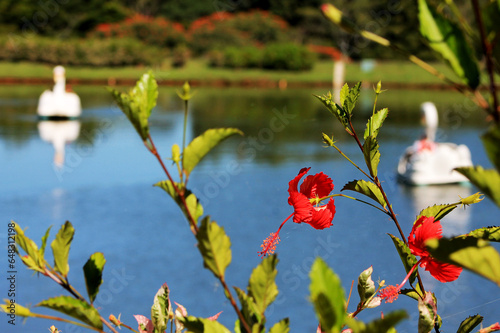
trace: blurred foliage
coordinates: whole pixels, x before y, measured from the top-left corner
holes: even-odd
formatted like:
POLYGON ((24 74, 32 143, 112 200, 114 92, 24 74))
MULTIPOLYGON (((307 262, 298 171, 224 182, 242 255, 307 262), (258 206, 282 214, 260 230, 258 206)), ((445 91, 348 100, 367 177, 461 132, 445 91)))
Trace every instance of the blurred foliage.
POLYGON ((169 21, 161 17, 152 17, 139 14, 136 14, 124 20, 116 23, 103 23, 98 25, 94 30, 89 33, 90 36, 104 39, 109 38, 134 38, 147 44, 159 47, 167 47, 172 48, 185 43, 186 39, 183 26, 178 23, 169 21))
MULTIPOLYGON (((216 0, 208 2, 201 1, 117 0, 103 2, 93 1, 73 1, 62 4, 53 1, 42 2, 4 0, 0 2, 0 33, 24 38, 29 33, 60 38, 83 37, 103 24, 115 27, 116 22, 124 22, 125 18, 150 16, 150 20, 138 22, 134 25, 141 41, 159 46, 173 47, 184 42, 179 34, 168 37, 158 29, 162 27, 158 22, 179 22, 186 28, 198 25, 202 21, 220 17, 219 23, 212 29, 206 25, 198 31, 190 31, 187 35, 192 38, 189 45, 195 56, 222 46, 242 46, 248 39, 261 43, 281 41, 293 41, 305 44, 314 44, 337 47, 352 58, 392 58, 400 56, 364 40, 348 36, 344 32, 328 23, 319 10, 319 5, 332 0, 268 0, 264 1, 246 0, 216 0), (281 18, 265 17, 264 10, 281 18), (262 15, 249 15, 248 13, 256 10, 262 15), (283 24, 289 26, 285 30, 283 24)), ((402 44, 413 53, 424 59, 429 59, 433 56, 423 45, 417 30, 417 8, 414 2, 395 2, 359 0, 355 2, 342 0, 334 2, 347 16, 356 17, 356 23, 365 29, 402 44)), ((490 23, 495 24, 498 11, 490 11, 490 23)), ((169 29, 162 28, 174 33, 180 29, 169 29)), ((458 1, 457 5, 460 9, 462 1, 458 1)))
POLYGON ((224 48, 222 51, 212 50, 209 54, 209 65, 213 67, 240 68, 263 68, 277 70, 291 70, 295 71, 311 69, 316 59, 314 54, 307 47, 294 43, 273 43, 261 48, 250 46, 237 47, 233 46, 224 48))
POLYGON ((76 36, 82 36, 99 24, 107 22, 115 22, 123 19, 132 11, 120 1, 115 0, 102 2, 97 0, 83 1, 67 1, 61 4, 55 1, 41 1, 39 2, 27 0, 2 0, 0 3, 0 24, 6 24, 17 29, 9 32, 16 33, 34 33, 42 35, 63 37, 76 36))
POLYGON ((0 59, 8 61, 27 61, 44 63, 56 65, 91 66, 115 66, 136 65, 141 64, 148 65, 152 65, 161 60, 163 51, 153 46, 146 46, 134 39, 111 39, 107 40, 95 39, 73 39, 61 40, 33 35, 27 38, 12 39, 8 37, 0 37, 0 59))
POLYGON ((312 68, 315 60, 314 54, 308 50, 305 46, 298 45, 293 43, 274 43, 267 46, 264 50, 262 61, 263 67, 268 69, 289 70, 307 70, 312 68))

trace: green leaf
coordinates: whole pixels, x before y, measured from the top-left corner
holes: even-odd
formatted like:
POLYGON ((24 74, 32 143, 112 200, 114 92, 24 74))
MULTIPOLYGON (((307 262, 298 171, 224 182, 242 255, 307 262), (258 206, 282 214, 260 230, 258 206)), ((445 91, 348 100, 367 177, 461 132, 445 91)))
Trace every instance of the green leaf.
POLYGON ((241 305, 241 311, 247 323, 251 326, 256 323, 262 323, 262 318, 252 297, 248 295, 245 291, 237 287, 234 287, 235 290, 241 305))
POLYGON ((359 333, 370 333, 391 332, 395 325, 404 319, 408 318, 407 313, 403 310, 397 310, 386 314, 384 314, 383 318, 376 319, 366 324, 360 321, 353 318, 348 318, 347 324, 354 332, 359 333))
POLYGON ((354 180, 344 185, 341 191, 348 190, 354 191, 369 197, 378 203, 385 208, 387 205, 382 194, 380 190, 373 182, 369 182, 364 180, 354 180))
POLYGON ((455 209, 458 206, 455 204, 441 204, 439 205, 434 205, 426 208, 422 210, 416 218, 415 222, 416 221, 421 217, 423 216, 428 217, 434 217, 435 222, 436 221, 440 220, 445 216, 455 209))
POLYGON ((68 220, 61 227, 55 238, 51 244, 52 249, 54 258, 54 269, 61 274, 66 277, 69 271, 68 259, 70 247, 74 234, 74 229, 72 225, 68 220))
POLYGON ((346 100, 349 94, 349 88, 347 83, 345 83, 342 87, 339 94, 339 100, 341 105, 344 106, 346 100))
MULTIPOLYGON (((343 107, 349 115, 349 119, 351 118, 352 112, 360 95, 361 83, 362 82, 357 82, 354 86, 354 87, 349 89, 345 97, 344 95, 344 100, 342 100, 342 90, 341 93, 341 100, 340 100, 343 107)), ((347 84, 342 88, 343 90, 347 85, 347 84)))
POLYGON ((498 172, 500 172, 500 124, 495 125, 497 126, 492 126, 481 138, 486 152, 490 160, 495 167, 498 172))
POLYGON ((418 327, 418 333, 428 333, 432 331, 434 327, 437 317, 437 306, 435 300, 431 292, 426 292, 423 300, 419 298, 418 303, 419 316, 418 327))
POLYGON ((201 135, 192 140, 185 149, 183 155, 183 169, 187 177, 201 160, 202 160, 207 153, 225 139, 236 134, 244 135, 239 129, 233 128, 220 128, 218 129, 210 129, 206 131, 201 135))
POLYGON ((181 321, 187 329, 187 332, 200 333, 229 333, 232 332, 223 325, 217 321, 204 318, 199 318, 191 316, 188 316, 181 319, 181 321))
POLYGON ((340 279, 328 266, 321 258, 316 258, 311 268, 310 275, 311 280, 310 287, 310 298, 314 306, 316 314, 320 322, 322 330, 326 332, 340 332, 346 317, 344 291, 340 279))
POLYGON ((443 57, 454 71, 470 88, 474 89, 478 87, 480 78, 477 62, 474 58, 473 53, 466 40, 463 33, 457 25, 438 13, 433 7, 427 5, 427 1, 423 0, 418 0, 420 28, 420 33, 427 41, 432 49, 443 57))
POLYGON ((499 172, 493 169, 484 169, 480 166, 476 166, 472 167, 462 167, 454 169, 466 177, 487 196, 491 199, 500 207, 500 176, 499 172))
POLYGON ((472 332, 474 328, 478 326, 483 320, 483 317, 479 315, 474 315, 476 316, 471 316, 462 321, 457 331, 457 333, 468 333, 472 332))
POLYGON ((41 247, 39 251, 41 258, 45 257, 44 256, 47 241, 50 231, 50 230, 52 227, 51 225, 47 230, 43 237, 42 236, 41 243, 42 241, 41 247))
POLYGON ((158 94, 158 87, 151 70, 150 72, 144 74, 129 93, 125 93, 110 89, 110 91, 115 101, 131 122, 141 137, 143 141, 147 141, 149 134, 149 129, 148 120, 152 110, 156 105, 158 94))
POLYGON ((349 116, 344 108, 340 106, 333 101, 331 93, 327 93, 329 94, 321 96, 317 95, 312 95, 314 96, 320 100, 325 106, 338 120, 344 127, 347 132, 351 134, 353 133, 350 129, 349 120, 349 116))
POLYGON ((288 333, 290 330, 289 324, 289 320, 290 319, 286 318, 278 322, 273 325, 269 331, 269 333, 288 333))
POLYGON ((187 209, 190 211, 191 215, 195 220, 197 222, 200 217, 202 216, 204 211, 202 206, 195 195, 191 193, 187 196, 185 200, 186 200, 187 209))
POLYGON ((477 238, 496 242, 500 242, 500 227, 487 227, 483 228, 481 228, 471 231, 465 236, 469 236, 477 238))
POLYGON ((22 257, 21 258, 22 262, 30 269, 31 269, 38 272, 44 273, 44 271, 43 266, 41 266, 31 257, 27 255, 22 257))
POLYGON ((420 299, 420 295, 413 289, 401 289, 400 292, 400 294, 404 295, 418 301, 420 299))
POLYGON ((213 321, 205 318, 198 318, 193 316, 189 316, 181 319, 181 321, 187 329, 188 332, 199 333, 230 333, 230 330, 217 321, 213 321))
POLYGON ((7 314, 10 314, 12 309, 12 304, 15 304, 15 314, 16 316, 25 317, 30 317, 36 315, 30 311, 30 309, 23 306, 18 303, 11 303, 11 299, 4 299, 5 304, 0 304, 0 310, 7 314))
POLYGON ((187 210, 191 213, 190 214, 194 219, 197 222, 199 218, 203 215, 203 208, 202 206, 194 194, 189 190, 184 188, 184 184, 179 183, 175 183, 179 191, 184 193, 187 209, 182 202, 182 201, 175 190, 172 182, 168 180, 164 180, 153 185, 161 188, 171 196, 181 209, 187 218, 188 218, 187 210))
POLYGON ((220 278, 224 276, 225 270, 231 261, 231 248, 230 250, 231 243, 229 238, 226 234, 223 227, 220 227, 215 221, 211 221, 208 216, 202 220, 201 225, 197 234, 196 237, 198 241, 198 247, 203 258, 205 267, 209 269, 216 277, 220 278))
POLYGON ((358 286, 357 284, 358 293, 360 297, 360 303, 364 304, 368 299, 374 295, 376 291, 375 284, 371 278, 371 276, 373 272, 373 268, 371 265, 369 268, 365 270, 359 275, 358 280, 358 286))
POLYGON ((176 182, 172 182, 168 180, 164 180, 166 181, 161 181, 153 185, 161 188, 171 196, 174 200, 180 207, 182 204, 182 202, 174 187, 175 184, 175 186, 180 193, 184 192, 185 190, 184 184, 176 182))
POLYGON ((151 310, 151 320, 156 332, 163 332, 166 330, 169 319, 170 304, 169 295, 169 289, 166 283, 164 283, 157 292, 154 298, 154 301, 151 310))
POLYGON ((37 306, 41 306, 49 308, 60 312, 77 319, 93 327, 101 330, 103 329, 103 325, 100 319, 100 315, 98 311, 92 306, 86 302, 81 300, 76 299, 69 296, 57 296, 40 302, 37 306))
POLYGON ((28 268, 38 272, 44 273, 45 262, 44 258, 40 254, 40 252, 35 242, 26 236, 20 226, 16 222, 12 221, 15 225, 14 230, 15 228, 16 235, 15 239, 18 246, 24 250, 28 257, 21 257, 22 261, 28 268))
MULTIPOLYGON (((417 264, 417 260, 415 256, 411 252, 411 251, 407 245, 401 240, 395 236, 391 234, 389 234, 394 244, 404 266, 406 273, 409 273, 413 266, 417 264)), ((417 269, 412 274, 409 279, 409 281, 411 284, 415 281, 417 274, 417 269)))
POLYGON ((377 176, 377 171, 378 165, 380 161, 380 157, 379 146, 377 141, 374 136, 368 136, 363 144, 363 152, 366 164, 368 167, 372 176, 375 177, 377 176))
POLYGON ((263 259, 257 267, 253 270, 249 280, 248 290, 249 294, 254 300, 259 314, 263 315, 267 307, 274 301, 278 294, 278 289, 275 280, 277 273, 276 267, 278 260, 276 255, 272 255, 263 259))
POLYGON ((388 108, 383 108, 371 116, 367 123, 366 128, 364 134, 364 140, 365 140, 370 136, 374 136, 372 137, 376 138, 383 123, 387 116, 389 111, 388 108))
POLYGON ((468 237, 459 236, 451 239, 446 238, 436 239, 429 239, 425 244, 428 250, 433 257, 442 262, 448 263, 465 268, 490 280, 500 286, 500 254, 485 240, 470 236, 468 237))
POLYGON ((102 283, 102 274, 104 266, 106 262, 104 256, 101 252, 97 252, 92 254, 86 263, 83 267, 87 291, 89 298, 90 302, 93 303, 99 291, 99 288, 102 283))

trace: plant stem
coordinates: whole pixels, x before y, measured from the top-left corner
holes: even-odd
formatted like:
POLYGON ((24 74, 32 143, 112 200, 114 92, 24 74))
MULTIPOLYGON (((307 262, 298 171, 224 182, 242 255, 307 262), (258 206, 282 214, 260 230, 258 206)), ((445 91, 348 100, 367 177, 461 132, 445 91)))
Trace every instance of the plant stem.
POLYGON ((111 324, 106 321, 101 315, 100 318, 101 322, 102 322, 114 333, 118 333, 111 325, 111 324))
POLYGON ((373 180, 373 178, 364 171, 355 163, 342 152, 336 145, 332 145, 332 147, 333 147, 346 159, 355 167, 367 177, 371 180, 373 180))
POLYGON ((354 283, 354 279, 351 284, 351 286, 348 297, 345 307, 346 312, 350 301, 350 300, 353 288, 354 283))
POLYGON ((483 21, 479 5, 478 0, 471 0, 474 11, 475 16, 478 26, 480 34, 483 53, 485 57, 487 70, 489 78, 489 87, 490 93, 492 97, 493 103, 490 113, 496 123, 500 123, 500 117, 499 102, 497 98, 495 82, 494 75, 494 66, 492 56, 492 47, 490 43, 487 38, 483 21))
POLYGON ((359 199, 343 194, 334 194, 336 195, 331 195, 324 198, 335 197, 343 197, 357 201, 358 201, 365 204, 375 208, 379 210, 385 214, 390 215, 388 211, 386 211, 381 208, 363 200, 359 199))
POLYGON ((219 278, 219 279, 225 291, 226 296, 229 300, 231 304, 236 312, 241 323, 244 327, 247 332, 247 333, 251 333, 252 331, 250 327, 246 321, 243 315, 239 309, 227 285, 223 276, 219 278))
POLYGON ((121 322, 120 321, 120 326, 122 326, 134 332, 135 333, 139 333, 139 332, 127 325, 121 322))
MULTIPOLYGON (((149 141, 151 145, 151 149, 146 145, 150 151, 158 160, 161 166, 174 188, 174 189, 186 211, 187 217, 191 227, 191 230, 196 237, 198 232, 198 228, 195 221, 190 212, 184 197, 184 193, 181 193, 179 189, 173 180, 168 170, 164 164, 158 152, 150 135, 149 136, 149 141)), ((226 296, 235 310, 241 322, 245 328, 248 333, 251 333, 251 330, 244 318, 235 301, 233 296, 230 291, 223 277, 219 277, 219 279, 224 288, 226 296)))
MULTIPOLYGON (((402 239, 404 243, 408 246, 408 242, 403 232, 397 219, 397 217, 392 208, 392 206, 389 202, 388 198, 378 178, 379 177, 375 177, 375 183, 380 190, 389 209, 390 214, 389 215, 394 222, 402 239)), ((423 293, 425 293, 425 289, 419 273, 417 269, 417 279, 420 287, 423 293)))
POLYGON ((198 229, 196 222, 191 214, 184 197, 184 193, 181 192, 171 176, 168 170, 164 164, 160 156, 152 139, 151 135, 149 135, 149 141, 151 145, 151 148, 146 145, 149 151, 156 157, 160 164, 163 170, 167 176, 173 187, 182 204, 185 208, 189 224, 194 235, 197 235, 198 229))
POLYGON ((446 3, 456 17, 460 23, 462 27, 462 28, 468 35, 472 37, 474 33, 471 27, 460 12, 453 0, 445 0, 446 3))
POLYGON ((54 316, 39 314, 32 313, 33 316, 30 317, 52 320, 63 322, 82 327, 93 330, 98 332, 105 333, 105 332, 96 328, 74 321, 54 316))
POLYGON ((55 272, 45 269, 45 274, 54 281, 69 292, 72 296, 79 300, 81 300, 85 301, 85 300, 72 286, 55 272))
MULTIPOLYGON (((352 124, 351 119, 349 119, 349 125, 351 128, 351 136, 354 138, 358 145, 362 153, 364 154, 364 150, 363 146, 360 141, 354 128, 352 124)), ((372 179, 374 178, 369 177, 372 179)))
MULTIPOLYGON (((181 164, 182 162, 182 167, 184 167, 184 154, 186 138, 187 127, 188 107, 188 100, 186 99, 184 99, 184 115, 183 132, 182 149, 181 151, 182 155, 181 164)), ((181 182, 182 180, 182 172, 181 174, 181 182)), ((187 183, 187 178, 186 181, 187 183)))
MULTIPOLYGON (((387 205, 389 212, 388 214, 394 222, 403 241, 408 246, 408 242, 403 232, 395 214, 380 181, 377 176, 370 176, 370 179, 372 179, 381 192, 384 199, 387 205)), ((360 142, 356 132, 350 120, 349 121, 352 131, 352 136, 356 141, 362 153, 364 154, 364 149, 360 142)), ((419 274, 417 273, 418 283, 422 290, 422 292, 426 292, 425 291, 423 284, 419 274)), ((380 207, 375 207, 378 208, 380 211, 380 207)), ((386 213, 388 212, 383 211, 386 213)))

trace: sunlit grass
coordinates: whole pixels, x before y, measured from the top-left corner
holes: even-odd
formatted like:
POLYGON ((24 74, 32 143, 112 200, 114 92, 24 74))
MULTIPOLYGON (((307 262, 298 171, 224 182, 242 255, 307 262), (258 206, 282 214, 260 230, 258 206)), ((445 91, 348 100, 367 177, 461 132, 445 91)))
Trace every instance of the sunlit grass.
MULTIPOLYGON (((285 80, 289 83, 330 83, 332 79, 333 61, 318 61, 312 70, 298 72, 255 69, 236 69, 214 68, 209 67, 204 60, 200 59, 189 60, 184 68, 171 68, 167 65, 152 68, 158 81, 167 80, 208 80, 213 81, 220 80, 236 82, 236 81, 253 80, 272 81, 285 80)), ((380 79, 384 82, 411 84, 440 83, 439 79, 413 64, 406 61, 379 61, 371 71, 362 71, 359 62, 348 63, 346 69, 346 81, 351 82, 361 81, 368 82, 376 82, 380 79)), ((149 68, 143 67, 130 67, 67 67, 67 77, 72 79, 99 80, 112 78, 119 79, 136 79, 149 68)), ((51 78, 53 66, 41 64, 23 62, 17 63, 0 62, 0 72, 2 77, 31 78, 51 78)), ((444 64, 436 64, 435 67, 446 74, 453 77, 451 71, 444 64)))

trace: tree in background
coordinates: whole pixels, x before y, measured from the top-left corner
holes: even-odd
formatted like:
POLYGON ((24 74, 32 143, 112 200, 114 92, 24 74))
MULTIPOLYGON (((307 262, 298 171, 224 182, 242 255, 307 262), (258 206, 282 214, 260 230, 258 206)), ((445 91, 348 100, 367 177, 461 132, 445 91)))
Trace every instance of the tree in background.
POLYGON ((10 32, 33 33, 41 35, 65 37, 72 36, 83 36, 97 25, 101 23, 120 21, 130 14, 130 10, 117 0, 105 1, 92 0, 88 1, 67 1, 67 3, 61 4, 54 0, 43 0, 38 2, 27 0, 4 0, 0 2, 0 23, 3 27, 4 32, 10 32))

